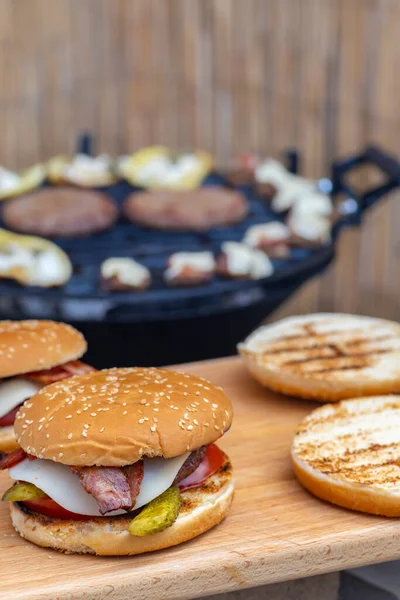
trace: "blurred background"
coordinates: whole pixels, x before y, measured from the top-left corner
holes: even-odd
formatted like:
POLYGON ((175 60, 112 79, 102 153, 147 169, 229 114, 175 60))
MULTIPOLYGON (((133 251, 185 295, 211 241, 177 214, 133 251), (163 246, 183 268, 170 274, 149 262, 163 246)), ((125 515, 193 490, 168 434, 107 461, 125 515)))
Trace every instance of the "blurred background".
MULTIPOLYGON (((96 138, 96 151, 120 155, 150 144, 163 143, 178 150, 200 148, 212 151, 217 165, 227 165, 233 156, 246 152, 278 157, 285 148, 296 147, 301 154, 301 174, 317 178, 329 174, 332 161, 373 143, 398 156, 400 149, 399 79, 397 75, 399 60, 400 3, 396 0, 79 0, 0 1, 0 121, 1 127, 0 164, 17 170, 60 153, 74 153, 78 134, 90 130, 96 138)), ((346 230, 338 243, 336 261, 320 278, 310 281, 273 316, 320 310, 364 313, 398 319, 400 228, 399 192, 394 191, 367 214, 362 227, 346 230)), ((363 184, 371 180, 368 174, 358 180, 363 184)))

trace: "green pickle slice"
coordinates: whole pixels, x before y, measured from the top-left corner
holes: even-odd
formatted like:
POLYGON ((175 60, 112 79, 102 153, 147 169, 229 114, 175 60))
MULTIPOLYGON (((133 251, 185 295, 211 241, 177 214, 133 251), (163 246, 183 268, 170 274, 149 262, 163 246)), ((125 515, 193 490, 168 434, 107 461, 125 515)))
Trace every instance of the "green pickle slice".
POLYGON ((21 482, 15 484, 4 493, 2 499, 4 501, 12 502, 27 501, 47 497, 47 495, 41 490, 31 483, 25 482, 21 482))
POLYGON ((150 535, 161 532, 173 525, 179 514, 181 503, 181 496, 178 486, 172 486, 159 496, 147 504, 143 510, 130 522, 128 530, 131 535, 140 537, 150 535))

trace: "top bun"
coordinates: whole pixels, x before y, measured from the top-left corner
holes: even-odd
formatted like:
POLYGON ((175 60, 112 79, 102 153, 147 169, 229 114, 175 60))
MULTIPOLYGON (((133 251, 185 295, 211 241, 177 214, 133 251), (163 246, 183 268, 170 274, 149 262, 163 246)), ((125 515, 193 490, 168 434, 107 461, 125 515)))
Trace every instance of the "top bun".
POLYGON ((0 321, 0 379, 33 371, 49 369, 80 357, 86 352, 87 344, 82 334, 69 325, 50 321, 27 320, 23 321, 0 321))
POLYGON ((82 466, 123 466, 135 463, 144 456, 152 457, 161 456, 168 458, 176 456, 216 441, 230 426, 232 418, 232 407, 224 392, 202 378, 163 369, 147 368, 115 368, 73 377, 50 385, 41 390, 21 407, 14 422, 17 440, 24 450, 32 455, 69 465, 82 466))

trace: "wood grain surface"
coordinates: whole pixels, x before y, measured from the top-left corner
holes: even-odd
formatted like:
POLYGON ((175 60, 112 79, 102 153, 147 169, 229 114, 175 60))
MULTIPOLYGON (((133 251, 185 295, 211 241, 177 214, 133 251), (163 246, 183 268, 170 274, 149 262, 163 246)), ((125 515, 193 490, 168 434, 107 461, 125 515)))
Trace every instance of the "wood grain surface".
MULTIPOLYGON (((340 569, 400 558, 400 521, 358 514, 326 504, 310 496, 294 479, 289 459, 289 446, 297 424, 315 405, 310 402, 298 401, 268 392, 250 378, 238 358, 233 358, 186 365, 182 369, 205 377, 224 388, 232 400, 235 411, 234 425, 220 445, 231 455, 236 479, 236 494, 231 512, 223 524, 193 541, 172 549, 142 556, 120 559, 66 555, 33 546, 16 535, 10 524, 7 506, 3 503, 0 508, 0 599, 28 600, 123 600, 186 599, 335 571, 340 569)), ((8 485, 7 476, 3 474, 0 479, 2 489, 8 485)))

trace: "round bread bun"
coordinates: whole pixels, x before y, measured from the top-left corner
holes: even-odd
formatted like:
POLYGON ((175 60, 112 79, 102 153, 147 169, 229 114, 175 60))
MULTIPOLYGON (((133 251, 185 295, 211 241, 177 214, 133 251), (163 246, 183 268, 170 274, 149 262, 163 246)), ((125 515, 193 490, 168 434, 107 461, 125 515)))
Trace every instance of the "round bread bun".
POLYGON ((21 504, 15 503, 11 504, 11 516, 14 527, 22 537, 40 546, 51 548, 68 553, 92 554, 113 556, 138 554, 162 549, 183 543, 205 532, 222 521, 232 502, 234 490, 231 463, 225 454, 225 461, 219 471, 212 475, 200 486, 181 492, 182 504, 178 518, 174 524, 163 532, 143 537, 136 537, 129 534, 128 529, 132 516, 92 518, 84 521, 63 520, 47 517, 31 510, 21 504))
POLYGON ((400 324, 389 321, 368 317, 343 314, 326 314, 322 313, 287 318, 272 324, 263 326, 252 333, 238 348, 251 374, 263 385, 282 393, 323 402, 336 401, 347 398, 392 393, 400 390, 400 324))
POLYGON ((3 218, 6 226, 18 232, 34 234, 45 237, 62 236, 78 236, 87 235, 107 229, 113 225, 117 218, 118 212, 116 205, 108 196, 98 191, 77 189, 70 187, 62 187, 58 188, 47 187, 25 196, 14 198, 6 203, 3 210, 3 218))
POLYGON ((7 426, 5 427, 0 427, 0 452, 11 453, 19 447, 15 437, 14 430, 12 426, 7 426))
POLYGON ((171 458, 216 441, 231 426, 232 408, 229 400, 221 389, 201 378, 164 369, 148 368, 115 368, 73 377, 45 387, 24 404, 17 414, 14 426, 18 443, 31 455, 75 466, 123 466, 133 464, 145 456, 171 458))
POLYGON ((392 517, 400 517, 400 396, 382 396, 350 400, 320 407, 307 416, 300 425, 293 442, 291 452, 294 469, 297 476, 302 485, 317 497, 343 507, 363 512, 392 517))
POLYGON ((72 327, 66 324, 50 321, 28 320, 24 321, 0 321, 0 379, 39 370, 45 370, 79 358, 86 352, 87 344, 82 334, 72 327))

